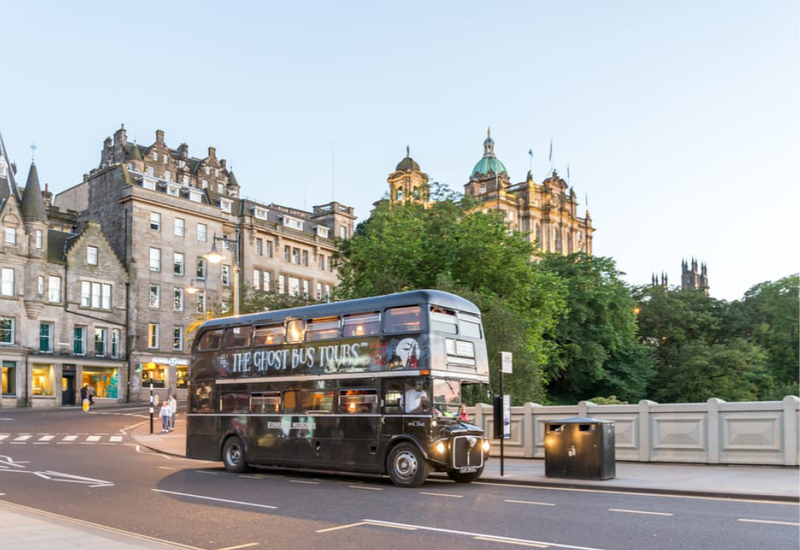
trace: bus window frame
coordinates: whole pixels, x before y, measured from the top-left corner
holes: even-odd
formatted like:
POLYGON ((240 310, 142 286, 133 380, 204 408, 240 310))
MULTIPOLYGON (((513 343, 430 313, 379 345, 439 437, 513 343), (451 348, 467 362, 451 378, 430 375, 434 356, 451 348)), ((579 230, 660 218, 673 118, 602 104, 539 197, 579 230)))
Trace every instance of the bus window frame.
POLYGON ((346 314, 341 316, 341 338, 355 338, 373 336, 379 336, 381 333, 381 327, 383 316, 380 310, 370 312, 356 313, 346 314), (370 328, 361 334, 356 333, 348 334, 348 327, 357 327, 361 324, 370 328), (363 319, 377 318, 377 321, 367 322, 360 322, 356 320, 360 318, 363 319))
POLYGON ((375 388, 370 388, 363 387, 359 388, 338 388, 338 413, 348 416, 353 416, 367 414, 379 414, 380 410, 379 395, 379 391, 375 388), (345 403, 345 399, 349 397, 374 397, 374 400, 366 400, 363 402, 355 402, 354 405, 363 407, 365 404, 371 409, 366 411, 358 410, 351 411, 347 410, 349 403, 345 403), (348 392, 358 392, 349 395, 348 392))
POLYGON ((249 325, 237 325, 229 327, 225 330, 222 342, 221 349, 233 349, 252 346, 253 326, 248 324, 249 325), (246 331, 246 342, 242 344, 230 345, 229 340, 229 334, 233 334, 238 330, 242 330, 246 331))
POLYGON ((222 345, 224 340, 225 332, 225 328, 221 328, 215 329, 208 330, 202 333, 199 338, 197 346, 197 350, 202 352, 211 351, 222 349, 222 345), (203 343, 214 333, 219 333, 219 338, 215 347, 203 347, 203 343))
MULTIPOLYGON (((255 326, 252 335, 252 343, 253 347, 278 346, 286 344, 286 326, 283 324, 272 324, 270 325, 265 325, 255 326), (279 342, 274 341, 270 342, 266 341, 262 342, 257 341, 258 333, 263 330, 273 330, 280 331, 279 333, 281 337, 279 342)), ((267 334, 268 337, 273 335, 267 334)), ((278 332, 274 333, 278 335, 278 332)))
POLYGON ((318 317, 305 319, 305 327, 304 342, 314 342, 330 340, 335 340, 341 338, 341 316, 336 316, 318 317), (316 328, 317 326, 321 327, 324 325, 333 324, 335 319, 336 325, 335 332, 332 327, 320 328, 316 328))
MULTIPOLYGON (((391 307, 383 309, 381 322, 382 334, 388 335, 393 334, 415 333, 427 330, 426 316, 422 305, 415 304, 391 307), (406 328, 399 330, 389 330, 387 323, 390 321, 391 313, 397 310, 411 309, 416 308, 419 312, 417 328, 406 328)), ((408 324, 406 322, 404 326, 408 324)))
POLYGON ((282 396, 280 391, 276 390, 271 390, 267 391, 251 391, 250 395, 249 414, 279 414, 282 409, 282 396), (257 398, 266 399, 277 398, 277 408, 273 411, 263 410, 263 405, 267 404, 266 400, 262 404, 262 410, 253 410, 254 398, 259 399, 257 398))
POLYGON ((284 344, 298 344, 304 342, 305 328, 305 320, 296 318, 287 318, 284 323, 285 329, 285 337, 284 344), (296 323, 300 325, 299 333, 295 338, 293 335, 293 327, 296 323))

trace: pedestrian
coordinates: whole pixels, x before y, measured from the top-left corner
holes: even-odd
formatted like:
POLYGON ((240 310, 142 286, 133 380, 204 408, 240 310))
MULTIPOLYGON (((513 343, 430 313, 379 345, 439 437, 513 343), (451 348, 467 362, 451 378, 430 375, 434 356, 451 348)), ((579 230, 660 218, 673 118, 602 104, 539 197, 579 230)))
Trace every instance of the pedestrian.
POLYGON ((88 384, 86 385, 87 393, 87 398, 88 396, 90 406, 94 405, 93 404, 93 397, 95 393, 93 386, 92 386, 88 384))
POLYGON ((162 421, 162 428, 161 432, 166 433, 169 431, 171 412, 168 401, 164 400, 162 404, 159 414, 162 421))
POLYGON ((171 412, 170 422, 170 426, 169 430, 172 431, 174 430, 175 426, 177 407, 177 402, 175 398, 174 394, 169 394, 168 404, 171 412))
POLYGON ((80 393, 81 404, 82 406, 87 399, 88 397, 88 392, 87 387, 88 389, 88 384, 85 383, 82 387, 81 386, 80 393))
POLYGON ((460 406, 459 413, 459 420, 461 421, 468 422, 469 418, 467 412, 466 406, 463 402, 460 406))

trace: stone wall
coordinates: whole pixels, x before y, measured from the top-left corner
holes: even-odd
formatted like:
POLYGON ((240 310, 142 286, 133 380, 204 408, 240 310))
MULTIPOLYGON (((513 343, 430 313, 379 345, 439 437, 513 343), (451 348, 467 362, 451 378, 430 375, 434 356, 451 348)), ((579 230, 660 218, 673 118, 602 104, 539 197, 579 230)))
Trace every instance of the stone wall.
MULTIPOLYGON (((544 458, 544 444, 545 422, 574 417, 591 417, 615 422, 616 459, 626 461, 800 466, 800 397, 788 396, 781 401, 729 403, 712 397, 706 403, 660 404, 646 400, 630 405, 598 405, 584 401, 575 406, 546 406, 530 403, 511 409, 511 439, 504 442, 504 455, 509 457, 544 458)), ((470 417, 489 434, 493 433, 492 406, 480 404, 470 410, 470 417)), ((492 454, 499 455, 499 442, 495 439, 492 454)))

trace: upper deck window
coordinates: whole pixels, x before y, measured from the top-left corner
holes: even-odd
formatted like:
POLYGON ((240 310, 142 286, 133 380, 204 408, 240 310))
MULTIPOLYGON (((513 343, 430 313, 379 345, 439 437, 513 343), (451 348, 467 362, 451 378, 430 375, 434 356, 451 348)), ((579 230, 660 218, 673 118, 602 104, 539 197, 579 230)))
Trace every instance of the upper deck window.
POLYGON ((226 348, 246 347, 250 345, 250 339, 252 330, 250 326, 244 327, 233 327, 228 329, 225 335, 224 346, 226 348))
POLYGON ((318 318, 309 320, 306 325, 305 341, 314 341, 334 339, 338 338, 339 334, 339 317, 326 317, 324 318, 318 318))
POLYGON ((449 334, 457 334, 458 330, 458 320, 454 311, 445 309, 437 306, 431 306, 430 313, 431 330, 434 331, 449 334))
POLYGON ((371 313, 357 314, 344 316, 343 321, 343 337, 355 337, 377 335, 380 331, 380 312, 373 312, 371 313))
POLYGON ((285 328, 281 325, 276 326, 257 327, 255 330, 253 345, 257 346, 265 346, 278 345, 283 343, 285 339, 285 328))
POLYGON ((413 332, 421 330, 422 310, 420 306, 407 306, 405 307, 392 308, 386 310, 384 320, 384 332, 389 333, 396 333, 413 332))
POLYGON ((292 343, 298 343, 303 341, 304 331, 304 322, 301 320, 292 320, 287 323, 286 332, 286 342, 291 344, 292 343))
POLYGON ((459 324, 458 322, 459 334, 465 337, 479 339, 482 337, 481 330, 480 318, 474 315, 460 314, 458 315, 459 324))
POLYGON ((223 329, 219 329, 206 332, 202 335, 198 344, 198 350, 202 351, 209 350, 219 349, 222 341, 223 333, 223 329))

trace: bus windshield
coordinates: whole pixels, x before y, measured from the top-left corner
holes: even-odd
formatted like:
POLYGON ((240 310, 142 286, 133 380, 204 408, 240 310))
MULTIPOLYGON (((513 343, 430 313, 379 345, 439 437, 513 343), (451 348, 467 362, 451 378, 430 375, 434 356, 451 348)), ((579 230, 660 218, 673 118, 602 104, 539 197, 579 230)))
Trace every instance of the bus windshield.
POLYGON ((447 379, 435 379, 433 382, 433 397, 434 409, 439 415, 447 417, 457 417, 459 412, 459 407, 461 403, 461 387, 459 382, 447 379))

